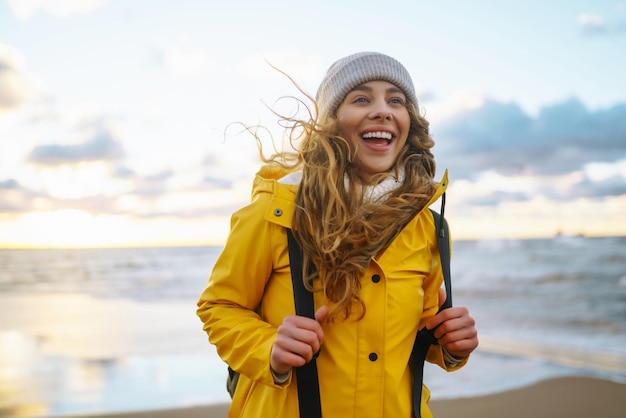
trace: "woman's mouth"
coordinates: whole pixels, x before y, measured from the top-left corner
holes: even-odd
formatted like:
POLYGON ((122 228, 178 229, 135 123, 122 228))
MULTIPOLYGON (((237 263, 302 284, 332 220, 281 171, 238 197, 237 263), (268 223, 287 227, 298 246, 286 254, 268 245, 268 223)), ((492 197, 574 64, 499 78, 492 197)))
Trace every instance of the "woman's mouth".
POLYGON ((392 141, 394 137, 392 133, 385 131, 375 131, 371 132, 367 132, 362 135, 362 139, 367 142, 371 144, 382 145, 389 145, 392 141))

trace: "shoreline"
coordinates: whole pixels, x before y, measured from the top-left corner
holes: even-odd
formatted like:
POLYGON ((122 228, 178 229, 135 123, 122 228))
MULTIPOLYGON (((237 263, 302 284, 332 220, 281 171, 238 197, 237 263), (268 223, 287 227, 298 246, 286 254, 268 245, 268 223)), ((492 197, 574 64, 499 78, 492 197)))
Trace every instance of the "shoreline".
MULTIPOLYGON (((468 418, 518 418, 535 416, 580 418, 594 416, 600 416, 604 418, 616 418, 624 416, 623 401, 626 397, 626 384, 610 380, 584 376, 566 376, 546 379, 527 386, 487 395, 449 399, 433 400, 430 403, 434 418, 456 417, 461 416, 468 418)), ((227 402, 218 404, 155 410, 93 414, 61 415, 55 416, 59 418, 190 418, 227 418, 228 408, 227 402)))

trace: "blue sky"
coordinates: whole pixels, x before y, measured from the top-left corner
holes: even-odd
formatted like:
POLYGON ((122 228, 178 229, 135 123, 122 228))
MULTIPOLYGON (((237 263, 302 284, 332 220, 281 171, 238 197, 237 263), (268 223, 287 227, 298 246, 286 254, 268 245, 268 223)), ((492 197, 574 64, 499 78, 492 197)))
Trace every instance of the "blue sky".
POLYGON ((280 141, 281 131, 268 107, 290 106, 281 96, 302 96, 286 78, 270 68, 266 60, 287 72, 304 89, 313 94, 327 67, 339 57, 362 50, 382 51, 402 61, 413 77, 422 111, 430 121, 440 176, 447 167, 451 180, 446 211, 456 238, 542 237, 557 234, 626 235, 626 12, 626 1, 530 1, 524 2, 466 1, 288 1, 0 0, 0 247, 221 244, 227 233, 230 213, 248 201, 252 177, 259 167, 254 140, 231 123, 263 124, 280 141))

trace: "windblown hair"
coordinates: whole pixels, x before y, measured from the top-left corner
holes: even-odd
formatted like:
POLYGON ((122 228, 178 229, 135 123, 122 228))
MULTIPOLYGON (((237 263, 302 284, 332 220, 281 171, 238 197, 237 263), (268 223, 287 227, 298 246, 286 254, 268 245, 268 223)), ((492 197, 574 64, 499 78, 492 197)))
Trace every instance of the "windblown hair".
POLYGON ((305 284, 310 290, 322 291, 332 304, 329 314, 331 320, 347 320, 354 312, 360 319, 365 313, 365 307, 360 297, 360 279, 372 258, 384 251, 398 234, 431 198, 437 186, 434 177, 436 167, 431 148, 435 145, 429 133, 429 123, 414 106, 408 105, 411 124, 407 140, 391 173, 377 174, 369 183, 376 184, 388 176, 396 176, 403 170, 403 182, 382 201, 370 202, 364 199, 365 181, 357 173, 354 151, 347 140, 338 135, 336 116, 330 115, 324 120, 316 120, 317 103, 288 76, 295 85, 315 106, 315 114, 308 107, 310 119, 306 120, 277 114, 285 125, 295 151, 278 153, 264 160, 293 170, 302 169, 302 178, 297 194, 293 225, 294 236, 302 247, 304 255, 305 284))

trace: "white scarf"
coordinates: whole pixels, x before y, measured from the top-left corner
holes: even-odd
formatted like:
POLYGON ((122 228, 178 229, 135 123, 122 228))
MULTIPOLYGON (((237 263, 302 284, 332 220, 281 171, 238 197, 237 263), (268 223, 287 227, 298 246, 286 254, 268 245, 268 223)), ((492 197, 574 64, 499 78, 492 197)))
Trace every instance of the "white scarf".
MULTIPOLYGON (((379 183, 375 185, 369 185, 365 186, 364 201, 367 203, 382 203, 388 196, 388 194, 392 192, 401 185, 404 179, 404 170, 400 170, 397 177, 393 176, 389 176, 379 183)), ((347 178, 346 180, 346 186, 347 184, 347 178)))

